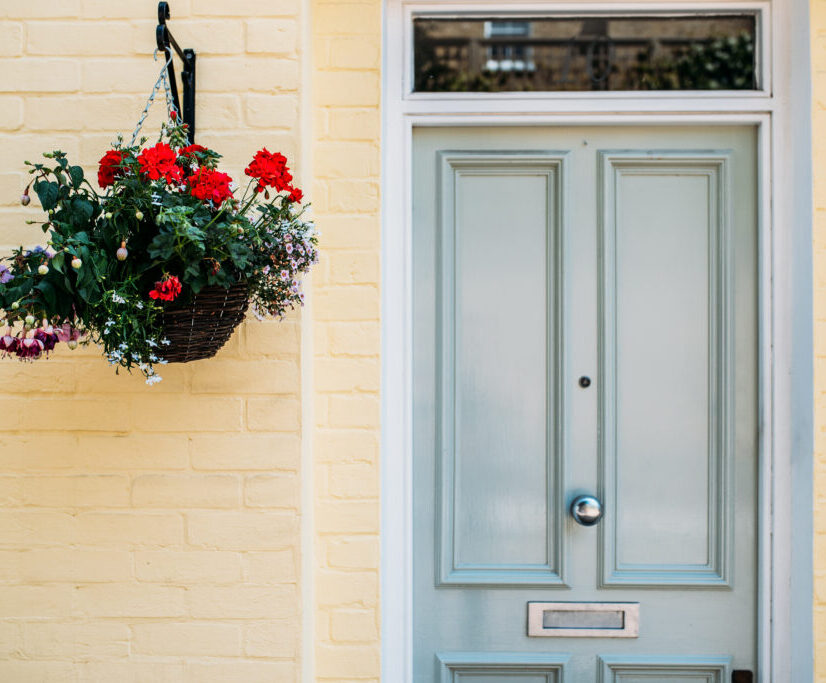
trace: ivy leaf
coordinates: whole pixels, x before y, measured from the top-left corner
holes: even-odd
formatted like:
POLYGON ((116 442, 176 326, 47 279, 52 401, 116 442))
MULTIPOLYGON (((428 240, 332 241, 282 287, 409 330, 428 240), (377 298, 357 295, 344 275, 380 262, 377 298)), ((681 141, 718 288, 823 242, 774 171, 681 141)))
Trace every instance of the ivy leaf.
POLYGON ((75 189, 79 188, 84 178, 84 174, 83 169, 79 166, 70 166, 68 170, 72 181, 73 186, 75 189))
POLYGON ((57 183, 42 180, 35 183, 34 187, 42 206, 45 211, 55 208, 59 195, 59 189, 57 183))

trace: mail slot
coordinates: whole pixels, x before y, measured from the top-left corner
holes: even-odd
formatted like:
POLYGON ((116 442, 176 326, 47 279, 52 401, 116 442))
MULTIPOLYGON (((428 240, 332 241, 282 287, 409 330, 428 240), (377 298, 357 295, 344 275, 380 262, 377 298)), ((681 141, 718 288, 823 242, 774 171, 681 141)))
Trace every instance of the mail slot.
POLYGON ((639 630, 639 603, 551 602, 528 602, 528 637, 614 637, 637 638, 639 630))

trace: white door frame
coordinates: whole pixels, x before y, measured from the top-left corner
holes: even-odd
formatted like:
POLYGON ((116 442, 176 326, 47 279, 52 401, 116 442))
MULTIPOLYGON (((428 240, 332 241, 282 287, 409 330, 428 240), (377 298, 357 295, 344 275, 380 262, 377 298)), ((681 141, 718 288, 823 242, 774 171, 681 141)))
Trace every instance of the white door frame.
POLYGON ((812 495, 813 423, 811 126, 809 24, 807 0, 777 0, 773 2, 689 3, 558 2, 554 0, 450 2, 439 0, 385 0, 383 77, 382 208, 382 462, 381 542, 382 680, 386 683, 412 682, 412 278, 411 155, 414 126, 534 125, 753 124, 758 129, 759 265, 759 519, 758 682, 812 681, 812 550, 813 516, 812 495), (761 13, 762 91, 686 93, 410 94, 410 19, 414 13, 485 11, 492 12, 625 12, 753 10, 761 13))

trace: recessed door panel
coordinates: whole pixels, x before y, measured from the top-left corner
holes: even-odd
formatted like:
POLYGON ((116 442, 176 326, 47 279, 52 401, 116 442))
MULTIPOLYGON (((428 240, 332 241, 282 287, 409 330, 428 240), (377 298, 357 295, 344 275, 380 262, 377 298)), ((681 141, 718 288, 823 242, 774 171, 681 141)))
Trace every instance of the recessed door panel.
POLYGON ((654 585, 658 584, 727 585, 731 549, 729 521, 733 495, 729 473, 733 366, 730 339, 731 274, 729 156, 727 151, 601 153, 601 266, 601 453, 607 511, 603 532, 604 584, 654 585), (660 502, 661 522, 652 524, 652 492, 660 502))
POLYGON ((559 583, 561 565, 558 458, 558 419, 554 412, 559 374, 556 314, 559 190, 561 184, 562 158, 540 154, 483 155, 443 153, 441 159, 440 269, 437 280, 441 310, 441 327, 437 330, 440 355, 440 455, 437 486, 441 491, 439 535, 441 583, 559 583), (533 245, 530 249, 511 248, 513 244, 533 245))

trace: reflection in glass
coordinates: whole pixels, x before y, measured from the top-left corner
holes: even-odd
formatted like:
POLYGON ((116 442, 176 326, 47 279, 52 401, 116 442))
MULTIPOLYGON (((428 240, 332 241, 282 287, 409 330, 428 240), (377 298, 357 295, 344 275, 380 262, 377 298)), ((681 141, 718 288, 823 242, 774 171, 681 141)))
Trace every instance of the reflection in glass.
POLYGON ((717 14, 688 16, 618 16, 482 18, 414 18, 414 91, 421 92, 585 91, 638 90, 752 90, 757 88, 755 63, 756 18, 754 14, 725 15, 717 14))

